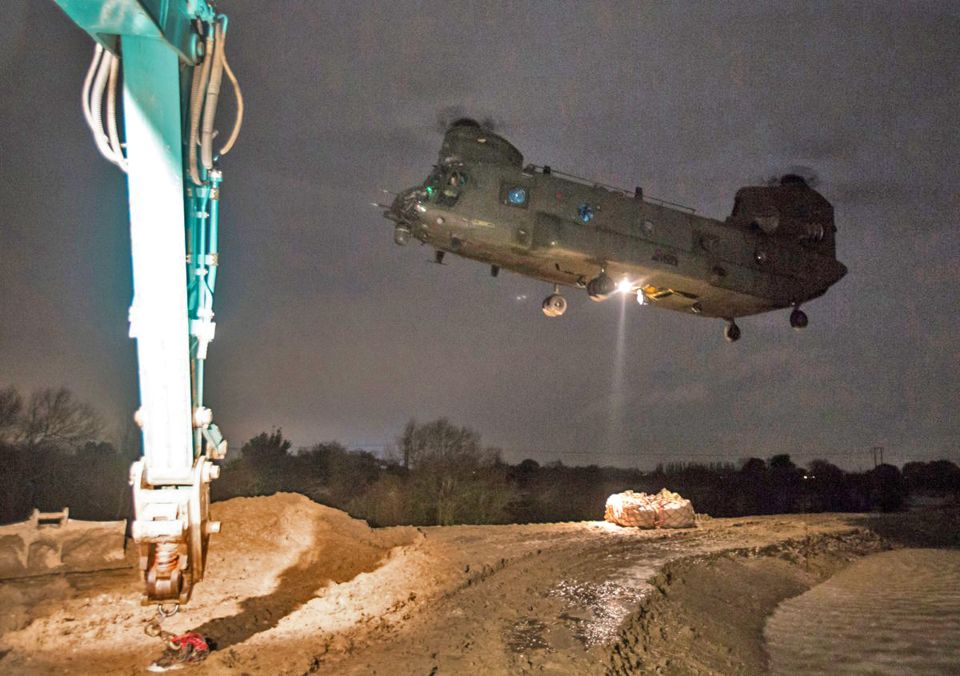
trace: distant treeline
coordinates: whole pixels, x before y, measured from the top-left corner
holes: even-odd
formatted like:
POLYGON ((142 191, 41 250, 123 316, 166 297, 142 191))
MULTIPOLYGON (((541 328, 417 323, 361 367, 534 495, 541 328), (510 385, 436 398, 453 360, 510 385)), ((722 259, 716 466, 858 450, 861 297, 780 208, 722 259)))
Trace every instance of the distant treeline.
POLYGON ((0 523, 22 520, 36 507, 44 511, 58 511, 68 506, 72 516, 81 519, 110 520, 126 518, 130 514, 132 501, 128 484, 129 467, 139 453, 139 445, 133 440, 122 453, 114 444, 102 440, 103 421, 93 408, 79 401, 66 389, 42 390, 25 399, 14 387, 0 388, 0 523))
MULTIPOLYGON (((896 511, 931 497, 960 502, 960 467, 946 460, 907 463, 902 469, 884 463, 867 472, 849 473, 822 459, 800 468, 786 455, 747 459, 737 464, 666 464, 651 472, 600 466, 570 467, 558 462, 543 465, 529 459, 515 465, 502 462, 498 450, 482 446, 479 433, 442 419, 420 424, 411 420, 397 439, 395 450, 387 460, 331 441, 295 451, 280 430, 261 433, 243 445, 238 457, 226 461, 221 477, 211 485, 213 500, 295 491, 378 525, 411 524, 417 525, 482 524, 592 520, 602 518, 606 497, 624 490, 654 492, 665 486, 691 499, 697 511, 717 516, 834 511, 896 511)), ((129 465, 137 455, 135 444, 127 443, 122 451, 99 439, 102 427, 98 415, 65 390, 43 390, 24 400, 13 388, 0 389, 0 523, 24 519, 34 507, 54 511, 69 505, 72 517, 87 519, 116 519, 130 517, 129 465)))

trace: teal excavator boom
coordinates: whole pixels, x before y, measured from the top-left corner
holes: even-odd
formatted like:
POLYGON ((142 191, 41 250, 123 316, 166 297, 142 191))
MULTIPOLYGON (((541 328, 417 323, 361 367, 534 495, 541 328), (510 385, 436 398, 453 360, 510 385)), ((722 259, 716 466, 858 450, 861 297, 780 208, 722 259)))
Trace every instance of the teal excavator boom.
POLYGON ((131 531, 139 548, 146 602, 187 603, 194 585, 203 578, 209 536, 219 531, 219 523, 209 520, 209 483, 219 475, 218 461, 226 454, 226 443, 203 400, 204 368, 208 344, 214 338, 213 299, 219 262, 218 229, 221 174, 218 160, 234 145, 242 117, 242 96, 225 54, 228 19, 206 0, 53 0, 96 42, 93 60, 83 85, 82 109, 100 153, 127 173, 134 296, 130 311, 130 336, 137 341, 140 405, 134 417, 142 431, 143 455, 131 468, 135 515, 131 531), (233 85, 238 107, 232 131, 221 147, 214 147, 216 111, 224 75, 233 85), (123 141, 120 133, 118 89, 122 89, 123 141))

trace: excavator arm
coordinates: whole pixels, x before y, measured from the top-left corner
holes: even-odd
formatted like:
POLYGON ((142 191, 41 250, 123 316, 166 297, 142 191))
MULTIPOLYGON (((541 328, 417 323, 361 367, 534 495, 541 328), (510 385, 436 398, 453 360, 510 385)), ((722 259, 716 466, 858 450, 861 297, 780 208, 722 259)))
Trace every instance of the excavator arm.
POLYGON ((203 578, 209 536, 219 531, 219 523, 209 520, 209 483, 220 474, 216 461, 224 457, 227 445, 203 401, 204 367, 208 344, 214 338, 213 302, 218 266, 218 229, 221 174, 218 159, 233 146, 242 116, 242 98, 224 52, 228 22, 207 0, 53 0, 98 43, 83 89, 83 109, 100 153, 127 173, 128 181, 134 300, 130 308, 130 336, 136 339, 140 402, 135 418, 142 431, 143 455, 131 468, 135 516, 131 530, 140 552, 140 566, 145 584, 145 602, 187 603, 194 585, 203 578), (234 85, 238 109, 232 132, 222 147, 214 148, 215 116, 224 74, 234 85), (122 89, 123 142, 120 138, 118 89, 122 89))

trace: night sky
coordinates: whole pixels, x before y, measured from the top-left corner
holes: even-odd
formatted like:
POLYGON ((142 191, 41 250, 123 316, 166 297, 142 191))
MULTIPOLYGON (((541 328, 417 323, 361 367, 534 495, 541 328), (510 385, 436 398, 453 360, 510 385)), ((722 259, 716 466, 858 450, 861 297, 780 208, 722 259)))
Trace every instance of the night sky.
MULTIPOLYGON (((296 447, 330 439, 377 450, 392 442, 407 420, 446 417, 479 430, 506 458, 648 467, 669 460, 717 461, 790 452, 799 462, 822 456, 850 469, 871 465, 870 447, 883 444, 889 462, 944 457, 960 461, 960 141, 960 2, 719 3, 263 2, 220 2, 231 19, 227 53, 243 87, 248 112, 238 146, 225 160, 216 339, 209 348, 207 401, 234 448, 258 432, 280 426, 296 447), (451 110, 493 120, 529 161, 687 204, 716 219, 729 215, 735 191, 800 165, 813 168, 836 213, 839 258, 851 272, 824 297, 805 306, 811 324, 803 334, 790 330, 786 311, 742 319, 740 343, 726 344, 720 322, 609 301, 600 305, 571 290, 566 317, 549 321, 539 310, 549 286, 448 255, 449 266, 428 265, 431 249, 393 245, 391 226, 370 203, 421 181, 431 169, 451 110)), ((131 278, 124 176, 99 156, 83 120, 78 99, 93 44, 50 0, 5 0, 0 28, 0 384, 32 389, 63 384, 100 409, 118 431, 136 407, 136 365, 127 323, 131 278)), ((221 128, 230 124, 230 97, 221 105, 221 128)))

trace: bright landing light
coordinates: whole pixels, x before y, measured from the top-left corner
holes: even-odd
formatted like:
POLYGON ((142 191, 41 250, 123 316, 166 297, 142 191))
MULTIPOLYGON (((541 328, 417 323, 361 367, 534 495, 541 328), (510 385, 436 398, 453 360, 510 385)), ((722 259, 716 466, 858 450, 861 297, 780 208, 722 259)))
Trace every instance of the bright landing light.
POLYGON ((628 293, 632 291, 633 285, 628 279, 624 278, 617 285, 617 290, 621 293, 628 293))

